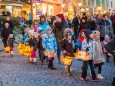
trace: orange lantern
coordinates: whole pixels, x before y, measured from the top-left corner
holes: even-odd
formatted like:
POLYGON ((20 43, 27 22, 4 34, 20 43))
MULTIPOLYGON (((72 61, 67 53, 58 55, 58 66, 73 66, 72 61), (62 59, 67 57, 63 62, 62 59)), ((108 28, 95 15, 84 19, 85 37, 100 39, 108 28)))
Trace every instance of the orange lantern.
POLYGON ((73 58, 69 56, 65 56, 64 60, 64 64, 67 65, 71 65, 73 59, 71 59, 73 58))
POLYGON ((3 49, 7 52, 11 51, 10 50, 10 47, 8 46, 3 49))
POLYGON ((56 52, 53 50, 47 50, 49 51, 44 51, 44 55, 47 56, 49 57, 47 58, 54 57, 56 56, 56 52))
POLYGON ((75 53, 75 57, 77 60, 81 60, 86 61, 91 60, 91 55, 89 54, 87 55, 85 51, 79 51, 75 53))
POLYGON ((60 61, 63 62, 64 62, 64 56, 60 56, 60 61))

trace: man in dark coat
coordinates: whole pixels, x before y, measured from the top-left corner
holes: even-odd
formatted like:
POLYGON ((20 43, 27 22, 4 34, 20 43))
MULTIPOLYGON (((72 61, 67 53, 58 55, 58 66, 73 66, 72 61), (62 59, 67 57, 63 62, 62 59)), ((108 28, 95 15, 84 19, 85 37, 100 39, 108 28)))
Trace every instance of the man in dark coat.
POLYGON ((78 27, 80 23, 77 15, 73 20, 72 23, 74 27, 75 38, 79 37, 78 36, 78 27))
POLYGON ((13 31, 13 25, 12 20, 11 22, 9 15, 8 17, 7 15, 6 20, 7 21, 3 22, 3 27, 5 27, 5 23, 8 23, 9 25, 9 29, 10 27, 13 31))
POLYGON ((10 28, 8 23, 5 23, 5 27, 3 29, 1 33, 1 37, 4 44, 4 47, 8 46, 7 45, 8 38, 11 33, 12 35, 12 30, 10 28))

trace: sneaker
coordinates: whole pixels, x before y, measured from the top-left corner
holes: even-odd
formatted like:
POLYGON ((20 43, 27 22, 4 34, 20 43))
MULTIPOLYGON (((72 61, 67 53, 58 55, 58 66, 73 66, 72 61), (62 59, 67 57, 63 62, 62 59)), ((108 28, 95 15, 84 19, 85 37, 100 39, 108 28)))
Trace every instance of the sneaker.
POLYGON ((80 78, 80 80, 84 81, 88 80, 85 78, 80 78))
POLYGON ((97 78, 102 79, 104 79, 103 75, 102 77, 101 74, 98 74, 97 78))
POLYGON ((91 80, 93 81, 96 82, 94 81, 99 81, 99 78, 95 78, 91 80))

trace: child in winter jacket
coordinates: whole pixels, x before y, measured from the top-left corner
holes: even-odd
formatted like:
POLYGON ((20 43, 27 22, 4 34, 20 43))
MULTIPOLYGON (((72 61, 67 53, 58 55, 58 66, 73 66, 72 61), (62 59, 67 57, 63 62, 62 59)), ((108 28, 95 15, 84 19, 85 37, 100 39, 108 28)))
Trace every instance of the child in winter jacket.
POLYGON ((66 34, 64 30, 64 37, 62 41, 60 42, 61 48, 62 51, 65 59, 67 59, 69 57, 71 60, 69 64, 68 63, 64 63, 65 69, 67 73, 68 76, 71 76, 71 70, 72 60, 74 56, 74 51, 73 47, 74 41, 72 39, 72 33, 70 32, 66 32, 66 34))
POLYGON ((14 44, 14 39, 13 34, 10 34, 8 38, 8 44, 10 47, 10 55, 12 58, 13 54, 13 50, 14 44))
POLYGON ((98 81, 99 80, 96 76, 94 64, 94 51, 95 53, 94 48, 95 48, 93 39, 93 35, 91 30, 87 30, 85 31, 85 35, 86 39, 82 42, 82 50, 86 52, 87 55, 91 55, 91 59, 87 60, 88 61, 83 61, 83 65, 82 74, 80 79, 83 80, 88 80, 86 78, 87 74, 88 64, 90 66, 92 77, 92 81, 98 81))
POLYGON ((48 59, 49 61, 48 68, 52 70, 56 70, 55 69, 53 65, 54 55, 53 55, 57 50, 57 44, 54 34, 52 32, 52 28, 48 26, 47 25, 46 32, 46 33, 42 40, 42 44, 44 49, 45 49, 45 52, 48 52, 48 59), (49 51, 55 51, 53 53, 49 51), (51 55, 52 56, 49 55, 50 53, 51 55))
POLYGON ((80 36, 77 41, 75 45, 76 50, 79 50, 77 49, 81 50, 82 43, 85 38, 85 33, 84 35, 85 29, 82 29, 80 33, 80 36))
POLYGON ((102 74, 101 76, 102 65, 105 61, 104 56, 102 49, 102 46, 100 40, 100 32, 98 31, 93 31, 94 35, 95 47, 95 53, 94 60, 95 68, 98 68, 98 76, 96 76, 100 79, 103 79, 102 74))
POLYGON ((33 51, 31 51, 31 52, 30 55, 31 53, 30 58, 30 63, 37 64, 36 61, 36 51, 38 48, 38 35, 36 34, 35 33, 33 37, 32 34, 29 40, 28 40, 30 47, 33 47, 33 51))

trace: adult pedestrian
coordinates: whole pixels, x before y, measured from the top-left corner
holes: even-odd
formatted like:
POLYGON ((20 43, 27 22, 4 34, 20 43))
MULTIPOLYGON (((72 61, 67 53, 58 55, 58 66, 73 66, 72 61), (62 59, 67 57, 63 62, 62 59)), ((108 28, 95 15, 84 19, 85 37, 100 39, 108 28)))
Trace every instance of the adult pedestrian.
POLYGON ((79 29, 78 33, 81 32, 82 29, 89 29, 91 28, 88 28, 88 24, 86 20, 86 18, 82 18, 79 29))
POLYGON ((54 21, 53 28, 54 26, 53 31, 54 32, 57 42, 57 46, 58 44, 57 49, 58 47, 57 51, 57 55, 59 63, 60 63, 60 58, 61 52, 60 45, 60 41, 63 39, 64 35, 63 36, 65 27, 66 26, 64 21, 61 15, 62 14, 57 14, 56 16, 56 20, 54 21))
POLYGON ((77 15, 73 20, 72 22, 74 29, 75 37, 77 40, 78 36, 78 31, 79 29, 78 28, 80 24, 80 21, 77 15))
POLYGON ((72 23, 70 19, 69 19, 67 15, 65 16, 65 20, 67 24, 67 28, 71 28, 72 27, 72 23))
POLYGON ((5 23, 4 27, 1 33, 1 37, 4 44, 4 47, 8 46, 7 45, 8 38, 11 33, 12 35, 12 31, 11 28, 10 28, 8 23, 5 23))
POLYGON ((46 17, 42 15, 41 17, 40 15, 40 20, 38 24, 38 27, 42 28, 40 29, 43 30, 43 33, 46 33, 46 29, 48 25, 49 27, 49 23, 46 21, 46 17))
POLYGON ((87 20, 88 26, 89 29, 93 31, 96 30, 96 24, 92 18, 91 16, 88 16, 87 20))
POLYGON ((100 23, 101 27, 97 29, 100 31, 100 40, 103 41, 106 34, 107 35, 110 37, 112 36, 112 30, 110 24, 110 22, 108 20, 108 16, 107 15, 103 15, 103 18, 100 23))
POLYGON ((5 21, 3 23, 3 28, 5 28, 5 24, 8 23, 9 24, 9 28, 13 30, 13 24, 10 17, 8 16, 7 16, 5 21))

